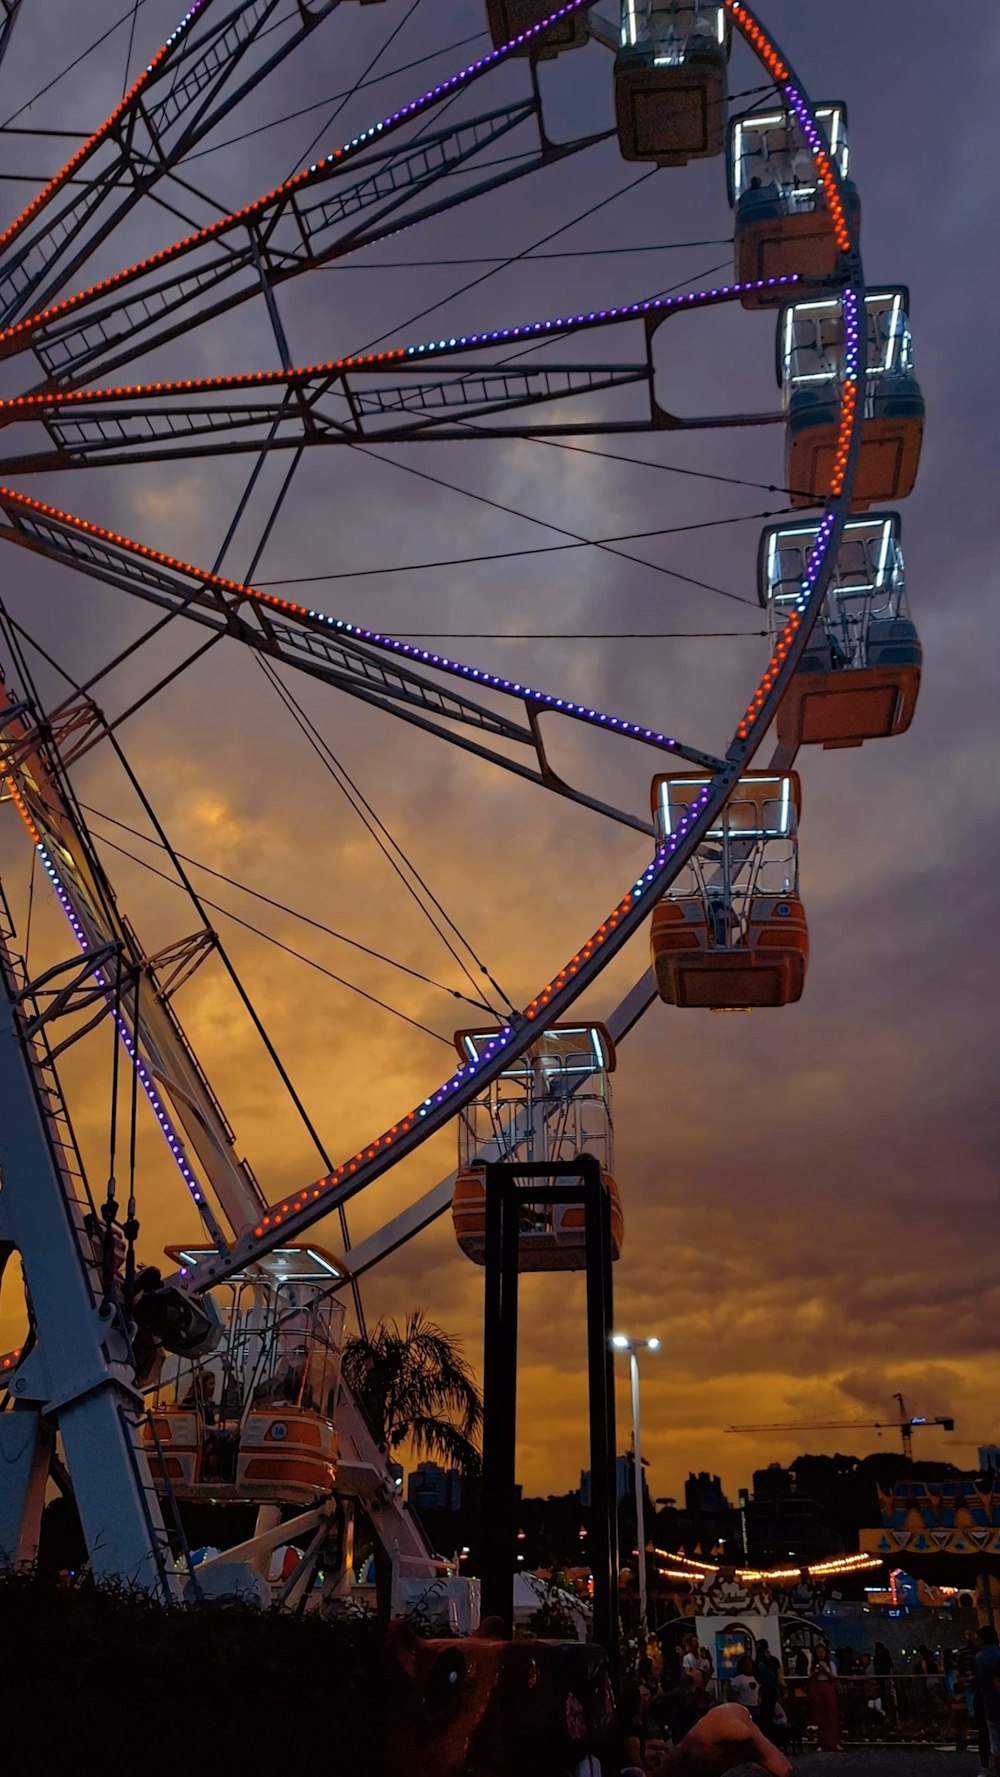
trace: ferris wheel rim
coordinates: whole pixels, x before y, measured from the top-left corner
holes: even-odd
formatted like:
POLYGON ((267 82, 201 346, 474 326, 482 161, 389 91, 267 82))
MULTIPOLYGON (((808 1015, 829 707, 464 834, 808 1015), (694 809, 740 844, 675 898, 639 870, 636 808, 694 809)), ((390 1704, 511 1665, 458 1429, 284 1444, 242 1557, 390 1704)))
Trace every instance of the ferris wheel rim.
MULTIPOLYGON (((847 238, 843 301, 855 305, 856 354, 852 376, 846 377, 839 436, 840 466, 836 466, 818 529, 819 558, 793 645, 784 649, 771 683, 768 668, 739 725, 723 764, 695 817, 687 816, 606 921, 589 942, 608 946, 596 966, 585 944, 562 973, 551 981, 484 1051, 482 1060, 457 1069, 436 1093, 318 1185, 287 1199, 235 1244, 247 1255, 285 1237, 306 1214, 311 1225, 310 1203, 324 1202, 323 1215, 366 1187, 448 1122, 546 1027, 564 1014, 638 929, 671 884, 763 741, 792 677, 825 598, 837 546, 849 511, 861 440, 863 413, 857 398, 858 379, 864 375, 863 336, 858 337, 856 307, 864 302, 864 278, 857 228, 845 210, 840 170, 825 154, 811 101, 754 13, 738 0, 721 0, 742 36, 777 80, 804 125, 811 152, 827 194, 839 204, 839 219, 847 238), (398 1142, 390 1158, 379 1151, 398 1142)), ((212 1258, 179 1274, 192 1290, 208 1288, 225 1267, 212 1258)), ((589 0, 572 1, 559 14, 584 9, 589 0)))
MULTIPOLYGON (((841 401, 839 453, 823 509, 800 609, 779 643, 737 729, 724 759, 675 831, 597 929, 561 971, 501 1029, 478 1061, 461 1066, 431 1095, 322 1180, 276 1204, 236 1241, 227 1256, 184 1269, 180 1276, 192 1290, 210 1288, 255 1253, 260 1254, 343 1205, 445 1125, 545 1028, 568 1010, 638 930, 670 886, 757 751, 784 696, 825 597, 837 546, 848 514, 860 447, 863 413, 856 393, 864 371, 864 338, 858 327, 858 303, 863 315, 864 283, 856 226, 845 210, 840 169, 825 153, 812 104, 792 69, 751 9, 735 0, 721 0, 738 31, 771 75, 800 119, 835 221, 847 234, 839 289, 855 354, 849 354, 841 401)), ((570 14, 586 10, 593 0, 568 0, 528 33, 522 33, 489 61, 570 14)), ((381 124, 353 139, 350 148, 375 135, 381 124)), ((202 9, 199 0, 184 22, 202 9)))

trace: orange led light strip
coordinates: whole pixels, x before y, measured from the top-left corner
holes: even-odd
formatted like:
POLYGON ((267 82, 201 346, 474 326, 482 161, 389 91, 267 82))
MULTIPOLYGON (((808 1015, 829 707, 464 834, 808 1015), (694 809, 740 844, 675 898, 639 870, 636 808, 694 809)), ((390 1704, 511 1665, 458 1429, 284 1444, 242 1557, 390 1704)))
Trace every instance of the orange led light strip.
POLYGON ((10 244, 23 230, 26 225, 60 190, 102 143, 106 141, 158 72, 178 41, 211 0, 195 0, 185 17, 107 118, 75 152, 65 164, 25 207, 18 216, 0 235, 0 250, 10 244))
POLYGON ((107 386, 89 390, 53 390, 36 392, 0 400, 0 417, 16 417, 28 411, 57 409, 70 405, 102 405, 128 397, 144 400, 157 396, 171 396, 259 388, 279 385, 296 388, 317 377, 404 359, 414 360, 405 347, 286 370, 278 369, 180 380, 107 386))
MULTIPOLYGON (((791 70, 753 12, 738 0, 724 0, 728 13, 784 93, 801 126, 814 161, 833 224, 836 242, 842 253, 852 252, 855 244, 842 199, 838 177, 826 149, 810 106, 794 83, 791 70)), ((770 662, 737 729, 737 741, 745 742, 759 722, 801 626, 801 613, 792 610, 776 642, 770 662)), ((843 495, 857 417, 857 383, 849 378, 843 385, 834 467, 827 498, 836 499, 843 495)))
MULTIPOLYGON (((539 37, 558 19, 581 11, 591 0, 564 0, 564 4, 543 20, 472 63, 410 102, 249 204, 219 218, 215 222, 66 299, 40 311, 0 333, 0 345, 36 329, 46 321, 62 317, 92 297, 120 288, 152 267, 164 265, 180 255, 219 236, 229 228, 260 216, 272 201, 327 178, 337 165, 370 147, 375 140, 382 141, 444 98, 455 94, 523 48, 529 40, 539 37)), ((56 178, 60 181, 79 165, 79 156, 89 153, 119 115, 117 111, 56 178)), ((51 194, 48 186, 12 228, 17 229, 51 194)), ((197 0, 198 5, 208 4, 208 0, 197 0)))

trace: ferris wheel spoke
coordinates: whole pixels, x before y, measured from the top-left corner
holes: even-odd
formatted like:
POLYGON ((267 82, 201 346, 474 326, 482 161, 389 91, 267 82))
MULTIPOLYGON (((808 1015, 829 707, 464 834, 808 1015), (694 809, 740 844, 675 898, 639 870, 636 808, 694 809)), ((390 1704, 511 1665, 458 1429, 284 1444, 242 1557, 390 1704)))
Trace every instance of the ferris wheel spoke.
POLYGON ((716 415, 683 419, 668 412, 657 399, 651 341, 660 324, 694 310, 737 301, 748 289, 795 286, 795 276, 730 285, 466 335, 459 335, 299 368, 80 390, 49 389, 0 401, 0 426, 39 422, 48 434, 49 449, 0 458, 0 472, 7 474, 209 456, 320 445, 481 439, 531 435, 572 436, 660 430, 695 430, 782 423, 783 413, 716 415), (461 367, 454 362, 515 341, 546 345, 557 339, 639 322, 644 330, 644 357, 632 362, 513 364, 503 359, 461 367), (633 418, 592 417, 544 422, 526 417, 541 405, 614 391, 633 384, 645 388, 643 410, 633 418), (443 371, 428 381, 426 367, 434 363, 443 371), (384 387, 387 374, 405 379, 384 387))
MULTIPOLYGON (((552 771, 539 727, 541 716, 562 717, 694 762, 706 770, 718 770, 722 762, 701 750, 622 718, 415 648, 394 638, 376 634, 194 568, 5 489, 0 500, 9 528, 0 528, 0 540, 11 541, 233 639, 279 663, 296 669, 511 773, 643 834, 653 833, 649 820, 591 796, 552 771), (459 678, 522 708, 526 719, 519 721, 452 690, 421 668, 425 666, 445 678, 459 678), (520 758, 501 753, 485 743, 494 740, 520 749, 520 758)), ((74 741, 74 760, 104 738, 100 723, 74 741)))
MULTIPOLYGON (((483 56, 247 205, 186 236, 145 259, 49 308, 23 316, 31 297, 45 304, 71 273, 64 267, 54 291, 40 295, 38 282, 28 291, 27 274, 7 293, 0 259, 0 325, 7 302, 6 332, 0 335, 0 357, 28 348, 52 326, 58 342, 69 319, 98 307, 85 347, 88 365, 96 340, 121 337, 121 328, 109 306, 111 296, 222 239, 227 243, 227 257, 214 259, 205 273, 210 290, 216 278, 251 262, 271 274, 266 252, 280 224, 290 223, 289 236, 274 264, 284 277, 381 237, 377 221, 393 216, 400 227, 399 208, 470 162, 501 135, 533 120, 535 142, 526 165, 492 177, 471 190, 443 199, 406 218, 407 226, 441 213, 605 139, 614 132, 602 131, 559 146, 550 142, 543 127, 538 89, 528 99, 395 149, 384 149, 385 141, 505 62, 513 44, 483 56), (362 175, 346 197, 304 206, 306 194, 353 170, 357 164, 362 175), (357 205, 371 204, 374 214, 362 228, 356 215, 353 235, 345 228, 357 205), (327 239, 328 231, 339 227, 347 234, 344 246, 327 239)), ((151 291, 152 317, 131 315, 129 325, 151 326, 165 304, 181 306, 204 295, 198 270, 151 291)), ((80 166, 75 157, 0 239, 0 250, 80 166)), ((54 345, 53 374, 71 373, 73 347, 54 345)), ((199 139, 188 129, 171 165, 199 139)), ((87 146, 88 155, 110 129, 106 123, 87 146)), ((256 292, 240 287, 233 295, 236 301, 256 292)), ((326 16, 340 0, 327 0, 321 16, 326 16)), ((85 344, 73 333, 77 351, 85 344)), ((118 209, 108 228, 125 212, 118 209)), ((148 344, 162 342, 159 333, 148 344)), ((127 208, 135 197, 126 193, 127 208)))
POLYGON ((538 407, 651 381, 645 364, 598 366, 557 366, 513 372, 501 366, 453 381, 414 381, 386 388, 370 387, 366 378, 325 369, 287 389, 280 388, 253 399, 207 402, 180 395, 157 407, 155 393, 142 401, 118 397, 68 407, 56 399, 31 413, 5 414, 0 403, 0 419, 41 418, 49 446, 15 455, 0 455, 0 474, 15 477, 28 473, 195 459, 308 447, 460 440, 532 435, 582 436, 642 432, 656 426, 649 406, 633 420, 614 422, 593 418, 548 423, 535 417, 538 407), (513 424, 491 424, 489 429, 471 430, 472 422, 531 414, 513 424))
POLYGON ((2 62, 10 41, 18 15, 24 0, 0 0, 0 64, 2 62))
POLYGON ((113 372, 121 365, 190 332, 269 289, 396 235, 401 226, 411 227, 440 216, 589 148, 604 135, 584 137, 553 150, 533 146, 516 166, 451 192, 437 190, 462 170, 472 172, 484 150, 538 115, 534 100, 504 108, 401 148, 388 150, 363 162, 353 183, 308 204, 299 188, 279 194, 264 210, 221 230, 211 229, 108 280, 33 319, 0 340, 0 356, 31 347, 48 378, 66 387, 113 372), (167 277, 162 272, 175 263, 179 268, 167 277))
POLYGON ((252 0, 206 20, 212 0, 198 0, 118 106, 0 236, 0 324, 10 326, 28 307, 48 303, 143 196, 147 195, 227 115, 336 9, 341 0, 319 0, 315 6, 295 8, 283 21, 274 19, 284 0, 252 0), (240 82, 234 83, 248 54, 267 35, 268 51, 240 82), (89 176, 83 191, 76 189, 82 173, 89 176), (73 195, 57 203, 73 180, 73 195))

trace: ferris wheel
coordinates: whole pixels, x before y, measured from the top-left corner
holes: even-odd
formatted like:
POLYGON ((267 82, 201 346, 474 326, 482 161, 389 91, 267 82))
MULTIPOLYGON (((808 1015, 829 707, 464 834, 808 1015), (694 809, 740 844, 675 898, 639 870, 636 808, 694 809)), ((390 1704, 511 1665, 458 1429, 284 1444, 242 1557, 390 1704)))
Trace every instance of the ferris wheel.
MULTIPOLYGON (((558 1123, 561 1141, 585 1142, 571 1107, 602 1106, 616 1048, 658 1000, 685 1013, 781 1008, 802 996, 809 948, 796 856, 804 793, 794 765, 801 746, 849 747, 902 732, 913 718, 921 650, 907 607, 897 503, 913 489, 924 427, 904 288, 865 285, 844 102, 813 103, 763 20, 736 0, 625 0, 611 25, 595 0, 486 0, 457 8, 473 47, 453 62, 429 39, 433 81, 343 141, 335 134, 285 180, 203 220, 214 155, 238 108, 330 36, 343 62, 383 13, 332 0, 306 8, 196 0, 109 114, 0 232, 0 538, 155 611, 151 646, 167 623, 249 651, 278 686, 309 679, 378 717, 394 749, 409 730, 469 757, 469 785, 497 777, 586 812, 598 831, 642 836, 648 860, 623 874, 611 905, 598 904, 528 999, 513 1005, 484 966, 478 1024, 457 1035, 459 1061, 412 1103, 393 1104, 369 1138, 277 1201, 247 1164, 173 1008, 173 991, 211 946, 203 934, 151 957, 116 901, 71 778, 74 764, 109 739, 126 770, 116 731, 82 678, 55 706, 43 707, 33 685, 29 646, 48 638, 4 619, 7 684, 0 697, 4 780, 84 957, 36 981, 7 960, 7 991, 24 1088, 35 1095, 38 1150, 70 1157, 58 1180, 84 1263, 80 1328, 104 1285, 55 1072, 57 1013, 110 1015, 203 1224, 206 1244, 178 1249, 176 1290, 189 1304, 307 1238, 315 1223, 345 1207, 446 1125, 461 1122, 460 1168, 342 1257, 339 1282, 352 1283, 452 1206, 461 1246, 481 1257, 483 1165, 558 1123), (556 673, 537 684, 285 595, 255 578, 301 464, 338 465, 405 445, 409 471, 435 481, 433 444, 501 455, 528 442, 553 465, 571 450, 628 458, 639 438, 697 448, 690 472, 710 482, 713 443, 773 436, 784 439, 781 480, 749 479, 786 499, 746 556, 766 622, 767 650, 712 745, 649 727, 636 712, 601 709, 556 673), (446 304, 443 329, 395 332, 346 353, 296 302, 320 274, 389 241, 460 241, 498 194, 526 194, 556 170, 585 169, 595 149, 638 165, 664 197, 711 162, 732 208, 734 268, 693 288, 662 290, 587 301, 585 267, 564 310, 499 312, 478 285, 446 304), (780 405, 766 411, 675 413, 662 354, 685 351, 683 329, 718 311, 773 328, 780 405), (232 501, 215 562, 191 560, 183 536, 168 550, 106 518, 115 493, 88 506, 89 490, 188 466, 232 501), (574 1013, 579 1001, 645 926, 652 946, 634 987, 599 1025, 574 1013), (640 757, 652 786, 648 808, 612 795, 623 753, 640 757), (249 523, 257 536, 245 574, 231 571, 229 548, 249 523), (564 736, 582 737, 578 778, 551 763, 564 736), (261 339, 277 368, 245 367, 248 341, 261 339), (585 115, 598 80, 609 111, 585 115)), ((58 1289, 43 1277, 44 1212, 22 1210, 12 1188, 0 1240, 23 1253, 42 1355, 58 1289)), ((4 0, 0 50, 8 80, 31 21, 31 0, 4 0)), ((572 1265, 576 1230, 545 1225, 526 1264, 572 1265)), ((416 10, 386 3, 383 38, 348 98, 416 10)), ((58 1385, 33 1380, 29 1357, 10 1366, 27 1399, 56 1397, 58 1385)), ((109 1414, 97 1435, 120 1439, 109 1414)))

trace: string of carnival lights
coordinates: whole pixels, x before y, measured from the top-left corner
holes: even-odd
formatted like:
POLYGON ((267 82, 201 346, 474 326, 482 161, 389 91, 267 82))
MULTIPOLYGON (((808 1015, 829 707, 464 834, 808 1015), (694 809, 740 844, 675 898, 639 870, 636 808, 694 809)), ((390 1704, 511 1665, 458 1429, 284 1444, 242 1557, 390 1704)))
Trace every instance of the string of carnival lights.
POLYGON ((214 573, 163 552, 8 487, 0 487, 0 509, 39 516, 69 530, 113 545, 134 557, 162 565, 211 588, 323 626, 356 638, 375 648, 406 657, 448 675, 541 704, 580 721, 669 750, 680 749, 681 742, 646 726, 540 690, 525 683, 465 664, 408 642, 364 627, 214 573))
POLYGON ((764 1570, 731 1567, 727 1564, 716 1564, 693 1560, 680 1553, 655 1548, 653 1552, 658 1558, 674 1564, 669 1568, 657 1569, 662 1577, 685 1581, 693 1585, 705 1586, 721 1575, 732 1574, 738 1581, 753 1584, 795 1583, 806 1577, 813 1579, 834 1578, 874 1571, 885 1564, 880 1557, 862 1553, 829 1558, 825 1561, 793 1567, 764 1570))
MULTIPOLYGON (((277 387, 298 389, 319 377, 335 376, 349 370, 377 372, 410 360, 456 355, 511 341, 559 336, 635 319, 643 319, 738 301, 746 294, 786 288, 791 295, 801 282, 800 274, 785 274, 697 290, 519 324, 360 353, 303 366, 144 383, 111 385, 88 389, 52 388, 0 399, 0 417, 10 422, 30 413, 108 405, 128 397, 150 400, 277 387)), ((377 434, 363 439, 368 445, 378 443, 377 434)))

